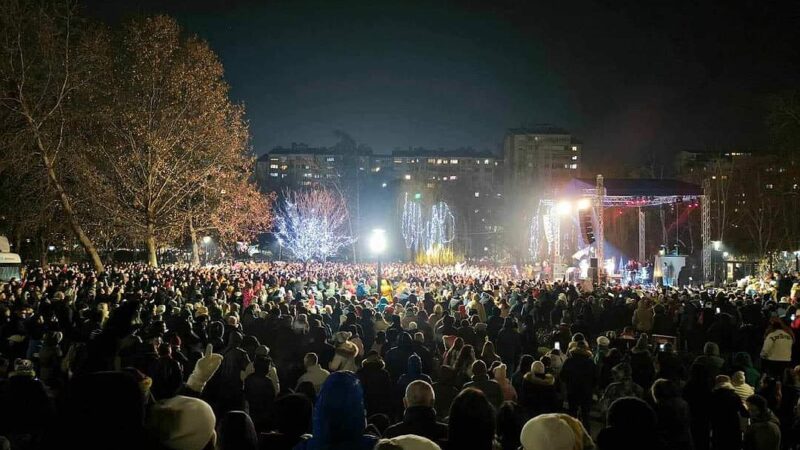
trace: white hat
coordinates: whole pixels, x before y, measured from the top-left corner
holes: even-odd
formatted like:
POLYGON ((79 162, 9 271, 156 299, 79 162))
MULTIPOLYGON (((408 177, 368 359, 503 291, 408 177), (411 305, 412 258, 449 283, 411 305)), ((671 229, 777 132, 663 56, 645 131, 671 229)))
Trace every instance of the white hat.
POLYGON ((610 345, 610 341, 607 337, 603 336, 599 336, 596 341, 598 346, 608 346, 610 345))
POLYGON ((520 441, 524 450, 573 450, 577 441, 575 433, 568 423, 557 414, 542 414, 528 421, 523 427, 520 436, 520 441))
POLYGON ((410 434, 406 434, 389 439, 381 439, 375 448, 379 450, 386 448, 389 449, 394 449, 399 448, 403 450, 441 450, 440 446, 434 442, 424 437, 410 434))
POLYGON ((157 402, 153 405, 147 426, 158 438, 163 445, 173 450, 202 450, 211 442, 216 440, 215 427, 216 418, 212 409, 207 403, 199 399, 180 395, 157 402))

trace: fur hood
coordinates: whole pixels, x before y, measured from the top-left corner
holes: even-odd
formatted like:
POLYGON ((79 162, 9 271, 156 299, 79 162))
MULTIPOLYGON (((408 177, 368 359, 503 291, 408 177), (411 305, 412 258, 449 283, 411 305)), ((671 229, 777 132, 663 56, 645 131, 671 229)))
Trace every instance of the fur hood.
POLYGON ((334 351, 339 355, 346 358, 355 358, 358 353, 358 347, 353 343, 349 341, 346 341, 337 345, 334 351))
POLYGON ((554 386, 555 382, 555 378, 550 374, 546 374, 542 377, 533 375, 530 371, 523 376, 524 380, 533 384, 541 386, 554 386))

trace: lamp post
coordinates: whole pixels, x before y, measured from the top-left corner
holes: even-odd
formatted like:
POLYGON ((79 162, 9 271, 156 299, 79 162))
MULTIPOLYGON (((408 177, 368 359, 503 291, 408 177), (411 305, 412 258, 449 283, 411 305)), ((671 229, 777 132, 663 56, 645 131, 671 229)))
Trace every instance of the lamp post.
POLYGON ((212 238, 209 236, 204 236, 202 240, 204 248, 204 254, 205 264, 208 264, 208 249, 209 245, 211 242, 212 238))
POLYGON ((373 229, 368 240, 369 249, 377 258, 377 290, 380 297, 381 289, 381 262, 382 264, 381 255, 386 250, 387 243, 385 230, 381 229, 373 229))

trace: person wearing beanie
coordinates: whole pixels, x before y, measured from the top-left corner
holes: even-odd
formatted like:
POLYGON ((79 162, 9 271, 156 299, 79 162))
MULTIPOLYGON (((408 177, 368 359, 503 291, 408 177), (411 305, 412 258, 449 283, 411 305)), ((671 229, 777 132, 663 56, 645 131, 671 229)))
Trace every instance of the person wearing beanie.
POLYGON ((747 399, 755 393, 754 388, 746 383, 745 378, 745 373, 742 371, 737 371, 732 375, 731 379, 731 383, 733 387, 734 392, 741 398, 742 402, 746 402, 747 399))
POLYGON ((296 445, 295 450, 321 450, 326 449, 373 450, 378 438, 365 434, 366 424, 366 419, 362 387, 357 377, 352 372, 340 371, 331 374, 326 380, 322 387, 314 410, 312 424, 312 437, 296 445))
POLYGON ((525 410, 529 417, 535 417, 542 414, 553 413, 559 410, 559 403, 558 393, 553 375, 546 373, 545 365, 540 361, 535 361, 531 364, 529 372, 524 374, 519 397, 519 403, 525 410))
POLYGON ((196 398, 179 395, 156 402, 151 408, 147 422, 147 427, 158 439, 161 444, 170 449, 177 450, 202 450, 216 444, 216 435, 215 431, 216 417, 210 405, 204 401, 196 398))
POLYGON ((743 441, 743 450, 779 450, 781 447, 781 439, 780 422, 773 412, 768 408, 766 399, 758 395, 752 395, 746 399, 747 405, 750 415, 750 424, 744 432, 743 441))
POLYGON ((736 449, 741 448, 742 440, 741 418, 747 416, 747 411, 740 398, 735 392, 728 376, 720 375, 715 378, 715 385, 711 395, 709 407, 709 414, 712 439, 712 449, 736 449))
POLYGON ((387 439, 381 439, 376 446, 374 450, 441 450, 441 447, 437 444, 429 439, 416 435, 408 434, 387 439))
POLYGON ((695 358, 694 363, 706 366, 710 380, 714 380, 716 376, 720 374, 725 361, 720 355, 719 346, 713 342, 706 342, 703 350, 703 354, 695 358))
POLYGON ((432 381, 429 375, 423 373, 421 359, 415 352, 409 358, 406 372, 398 379, 397 386, 399 392, 405 392, 407 387, 411 382, 419 380, 432 384, 432 381))
POLYGON ((430 384, 424 381, 418 380, 409 384, 405 391, 403 402, 405 409, 402 421, 391 426, 383 433, 383 437, 390 438, 408 434, 413 434, 427 438, 435 442, 439 442, 447 438, 448 429, 446 424, 437 421, 436 412, 433 407, 435 402, 434 390, 430 384))
POLYGON ((517 394, 507 374, 507 366, 501 363, 494 369, 492 378, 499 384, 503 393, 503 400, 517 402, 517 394))
POLYGON ((580 450, 593 448, 594 443, 579 421, 566 414, 543 414, 529 420, 523 427, 519 438, 523 450, 580 450))
POLYGON ((499 408, 503 400, 503 395, 501 387, 496 381, 489 378, 486 365, 482 360, 476 360, 472 365, 472 374, 471 381, 463 385, 463 389, 473 388, 482 392, 490 403, 495 409, 499 408))
POLYGON ((55 417, 55 410, 52 400, 48 397, 44 383, 37 379, 32 362, 27 359, 18 358, 14 361, 13 368, 7 380, 0 380, 0 431, 0 435, 8 437, 14 443, 18 437, 23 438, 26 434, 37 443, 50 423, 48 422, 55 417))
POLYGON ((587 430, 591 429, 589 416, 592 405, 592 395, 597 382, 597 369, 592 359, 592 355, 585 341, 579 341, 564 363, 559 376, 561 382, 566 385, 567 398, 570 414, 574 417, 579 417, 587 430))

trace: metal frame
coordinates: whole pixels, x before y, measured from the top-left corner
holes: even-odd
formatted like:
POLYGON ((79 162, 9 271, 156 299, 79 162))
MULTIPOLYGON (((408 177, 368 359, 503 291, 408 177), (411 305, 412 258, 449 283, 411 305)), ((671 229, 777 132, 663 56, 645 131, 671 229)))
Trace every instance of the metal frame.
POLYGON ((711 263, 712 251, 710 238, 710 183, 708 179, 706 179, 703 184, 703 190, 704 194, 701 198, 701 219, 702 227, 701 231, 702 235, 702 266, 704 283, 710 281, 712 277, 711 271, 712 271, 711 263))

